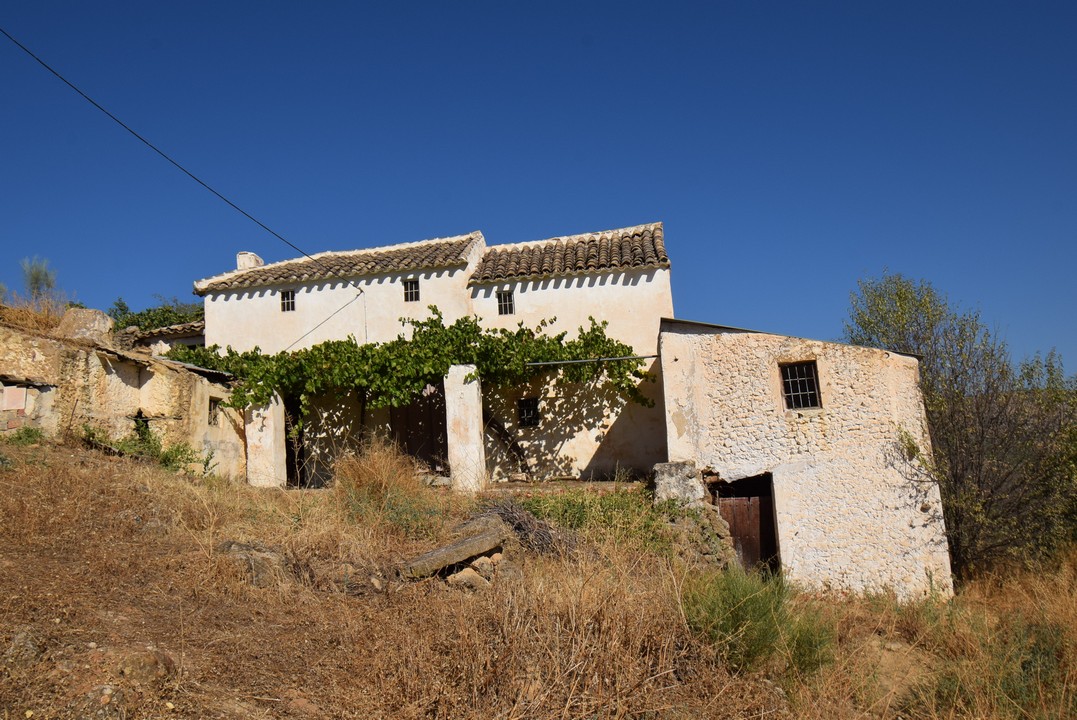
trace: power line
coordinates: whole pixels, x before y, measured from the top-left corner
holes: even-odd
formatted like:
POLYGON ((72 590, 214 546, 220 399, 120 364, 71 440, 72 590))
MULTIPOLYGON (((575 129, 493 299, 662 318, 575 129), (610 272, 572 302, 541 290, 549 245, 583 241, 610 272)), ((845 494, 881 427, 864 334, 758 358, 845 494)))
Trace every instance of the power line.
POLYGON ((313 262, 323 266, 319 261, 273 230, 194 174, 148 140, 130 127, 102 106, 17 40, 0 26, 0 32, 18 47, 43 67, 116 123, 178 169, 214 195, 235 210, 290 247, 313 262))

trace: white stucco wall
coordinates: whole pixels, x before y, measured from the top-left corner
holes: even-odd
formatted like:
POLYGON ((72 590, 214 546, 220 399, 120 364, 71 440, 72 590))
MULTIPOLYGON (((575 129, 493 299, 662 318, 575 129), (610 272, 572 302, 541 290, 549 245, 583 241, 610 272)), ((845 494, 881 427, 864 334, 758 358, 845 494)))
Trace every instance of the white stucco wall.
POLYGON ((406 331, 400 322, 401 317, 424 319, 430 316, 428 306, 436 304, 448 324, 470 313, 469 293, 466 286, 468 274, 466 268, 431 270, 376 275, 345 281, 322 282, 303 285, 283 285, 207 293, 204 300, 206 316, 206 344, 232 347, 241 352, 257 347, 267 354, 281 352, 294 343, 293 351, 330 340, 343 340, 352 335, 360 343, 389 341, 406 331), (404 279, 418 279, 420 284, 420 299, 416 302, 404 302, 404 279), (295 290, 295 311, 282 311, 280 292, 284 290, 295 290))
POLYGON ((645 269, 496 283, 473 286, 470 291, 472 313, 481 318, 484 327, 513 329, 521 322, 532 328, 543 320, 557 319, 548 330, 552 335, 563 331, 573 338, 580 327, 589 327, 589 317, 608 321, 607 335, 632 346, 637 355, 656 354, 658 333, 661 318, 674 316, 669 269, 651 268, 645 269), (496 292, 510 289, 514 293, 515 315, 499 315, 496 292))
POLYGON ((692 460, 728 482, 771 472, 781 565, 787 576, 806 585, 865 591, 892 589, 902 596, 953 592, 938 487, 901 451, 903 431, 922 448, 929 448, 924 409, 918 386, 918 365, 915 358, 873 349, 759 333, 730 332, 674 324, 660 337, 669 461, 692 460), (786 410, 782 393, 779 364, 815 360, 822 398, 820 409, 786 410))
MULTIPOLYGON (((645 383, 641 390, 656 403, 652 408, 618 402, 600 389, 535 382, 529 388, 512 388, 486 394, 487 406, 530 456, 530 473, 537 478, 564 476, 608 476, 622 469, 642 474, 667 458, 660 377, 658 384, 645 383), (542 419, 538 427, 518 428, 516 401, 524 397, 539 397, 542 419)), ((580 327, 588 328, 590 316, 608 322, 607 335, 631 346, 636 355, 655 355, 661 318, 673 316, 669 269, 646 269, 486 284, 471 287, 472 310, 486 327, 514 329, 520 323, 534 328, 541 320, 557 319, 547 330, 550 334, 566 332, 569 338, 576 336, 580 327), (497 291, 513 290, 515 314, 498 315, 497 291)), ((502 478, 520 470, 492 433, 487 433, 487 449, 492 476, 502 478)), ((657 361, 648 360, 645 367, 657 375, 662 371, 657 361)))

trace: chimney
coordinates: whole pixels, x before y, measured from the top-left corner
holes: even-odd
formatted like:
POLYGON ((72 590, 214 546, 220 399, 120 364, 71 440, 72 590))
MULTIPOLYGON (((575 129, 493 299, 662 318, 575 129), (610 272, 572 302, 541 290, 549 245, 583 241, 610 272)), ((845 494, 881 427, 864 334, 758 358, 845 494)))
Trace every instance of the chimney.
POLYGON ((255 253, 247 251, 239 251, 236 256, 237 270, 244 270, 258 267, 265 265, 263 259, 255 253))

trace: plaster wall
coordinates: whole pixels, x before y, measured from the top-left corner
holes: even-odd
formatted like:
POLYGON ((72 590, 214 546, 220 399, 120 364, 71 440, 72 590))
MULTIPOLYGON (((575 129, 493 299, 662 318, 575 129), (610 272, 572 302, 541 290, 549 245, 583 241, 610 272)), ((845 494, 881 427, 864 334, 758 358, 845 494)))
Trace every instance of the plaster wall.
MULTIPOLYGON (((646 369, 658 376, 658 384, 645 383, 641 390, 656 403, 652 408, 625 402, 600 388, 537 380, 526 388, 486 390, 486 407, 516 439, 529 458, 529 472, 536 477, 574 476, 608 476, 620 469, 646 473, 654 464, 667 460, 659 362, 649 360, 646 369), (537 427, 519 427, 516 402, 522 397, 540 397, 541 420, 537 427)), ((571 339, 590 324, 589 317, 608 322, 607 335, 631 346, 636 355, 655 355, 661 318, 674 315, 669 269, 648 269, 486 284, 471 288, 472 310, 484 327, 514 329, 521 323, 532 328, 543 320, 557 319, 546 330, 551 334, 566 332, 571 339), (513 290, 514 315, 498 315, 497 291, 513 290)), ((496 434, 486 431, 486 445, 491 474, 499 479, 520 469, 496 434)))
POLYGON ((471 312, 480 317, 484 327, 515 329, 521 322, 531 328, 543 320, 557 319, 547 330, 552 334, 567 332, 569 337, 577 336, 579 327, 589 327, 589 317, 608 321, 607 335, 632 346, 637 355, 654 355, 657 351, 657 340, 661 318, 673 316, 673 308, 669 270, 657 268, 639 270, 526 280, 479 285, 470 289, 471 312), (513 290, 515 313, 511 315, 498 315, 497 291, 513 290))
POLYGON ((287 481, 285 414, 283 402, 275 397, 271 402, 263 406, 247 408, 245 412, 246 452, 246 476, 249 484, 259 487, 286 487, 287 481))
POLYGON ((483 490, 486 484, 486 461, 483 441, 482 404, 481 384, 477 378, 468 378, 476 369, 474 365, 453 365, 444 379, 448 457, 453 490, 467 492, 477 492, 483 490))
MULTIPOLYGON (((536 379, 524 387, 484 388, 484 405, 491 418, 502 426, 526 457, 526 472, 536 479, 571 477, 599 478, 612 476, 621 470, 641 475, 649 472, 655 463, 666 461, 666 450, 661 381, 641 385, 640 390, 656 403, 650 408, 625 400, 608 388, 562 382, 552 372, 548 377, 536 379), (539 399, 539 423, 532 427, 524 427, 519 423, 518 401, 525 397, 539 399)), ((488 468, 492 479, 503 480, 523 469, 504 439, 489 426, 484 433, 488 468)), ((658 361, 650 361, 650 372, 660 373, 658 361)))
POLYGON ((804 585, 866 591, 892 589, 902 596, 918 596, 932 591, 953 592, 938 487, 903 450, 904 438, 911 438, 920 448, 929 449, 924 408, 918 385, 918 364, 914 358, 879 350, 758 333, 675 328, 660 335, 669 461, 691 460, 727 481, 772 473, 780 559, 785 574, 804 585), (780 364, 815 360, 821 408, 787 411, 782 394, 780 364))
POLYGON ((437 305, 447 324, 471 313, 467 286, 468 268, 460 268, 374 275, 346 281, 325 281, 307 284, 282 285, 208 293, 204 300, 206 319, 206 345, 230 346, 238 351, 248 351, 258 347, 266 354, 277 353, 296 343, 292 349, 302 349, 330 340, 343 340, 352 335, 358 343, 387 342, 406 332, 399 318, 425 319, 431 316, 428 306, 437 305), (420 300, 405 303, 403 282, 407 279, 418 279, 420 300), (281 311, 281 294, 283 290, 295 290, 295 311, 281 311))

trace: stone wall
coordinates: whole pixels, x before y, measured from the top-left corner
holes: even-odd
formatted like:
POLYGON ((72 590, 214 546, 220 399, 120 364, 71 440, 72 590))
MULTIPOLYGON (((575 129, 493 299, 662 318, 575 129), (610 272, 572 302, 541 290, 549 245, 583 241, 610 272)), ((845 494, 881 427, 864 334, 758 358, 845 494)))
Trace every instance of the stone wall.
POLYGON ((166 445, 185 442, 201 453, 212 453, 216 473, 239 477, 245 476, 245 448, 242 417, 234 410, 221 408, 219 403, 228 396, 228 389, 175 364, 112 348, 90 340, 52 337, 0 324, 0 379, 4 404, 2 433, 20 426, 38 427, 51 437, 66 434, 80 435, 88 426, 116 440, 132 433, 136 416, 146 421, 166 445))
POLYGON ((693 461, 718 478, 729 482, 770 473, 772 477, 780 562, 788 577, 810 586, 869 591, 892 589, 902 596, 953 592, 938 487, 907 454, 908 441, 929 450, 924 409, 918 386, 918 364, 915 358, 879 350, 773 335, 673 322, 665 324, 659 340, 665 388, 665 411, 670 461, 693 461), (806 361, 816 362, 820 397, 819 407, 788 411, 783 395, 780 365, 806 361))

